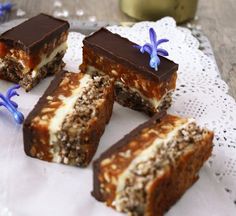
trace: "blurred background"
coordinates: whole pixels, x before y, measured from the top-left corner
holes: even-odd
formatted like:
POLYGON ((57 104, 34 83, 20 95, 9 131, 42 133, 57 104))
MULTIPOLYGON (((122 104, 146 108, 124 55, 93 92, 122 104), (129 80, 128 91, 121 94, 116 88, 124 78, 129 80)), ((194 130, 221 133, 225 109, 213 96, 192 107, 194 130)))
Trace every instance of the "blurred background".
POLYGON ((163 16, 169 15, 174 16, 180 20, 180 21, 184 21, 184 18, 190 18, 194 14, 198 0, 132 0, 65 0, 21 0, 13 0, 9 1, 16 4, 18 9, 19 8, 23 10, 23 11, 18 11, 18 15, 23 16, 23 12, 24 10, 26 16, 32 16, 38 13, 38 11, 45 12, 51 14, 55 14, 61 16, 72 18, 76 18, 79 16, 82 20, 86 20, 90 19, 95 16, 97 20, 104 21, 104 19, 108 19, 112 21, 130 21, 131 19, 123 14, 122 13, 119 6, 121 6, 122 10, 132 16, 136 18, 143 19, 157 19, 163 16), (179 14, 178 17, 174 15, 179 14))
MULTIPOLYGON (((5 14, 1 13, 1 5, 0 8, 0 23, 6 22, 10 20, 32 17, 40 12, 44 12, 52 15, 58 17, 72 21, 72 30, 84 33, 89 33, 97 29, 101 26, 110 24, 127 25, 131 25, 135 22, 141 19, 148 20, 154 20, 167 15, 174 16, 179 23, 190 28, 194 28, 202 32, 208 37, 212 44, 216 59, 223 78, 230 87, 230 92, 236 99, 236 21, 236 0, 13 0, 7 1, 13 3, 13 7, 11 11, 5 14)), ((0 3, 7 2, 0 0, 0 3)))

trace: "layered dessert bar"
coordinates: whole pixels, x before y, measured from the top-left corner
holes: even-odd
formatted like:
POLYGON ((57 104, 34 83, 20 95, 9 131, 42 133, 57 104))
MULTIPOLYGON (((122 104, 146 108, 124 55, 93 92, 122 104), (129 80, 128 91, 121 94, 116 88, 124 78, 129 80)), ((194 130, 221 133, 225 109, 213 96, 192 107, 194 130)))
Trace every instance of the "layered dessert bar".
POLYGON ((107 75, 99 75, 94 72, 91 74, 63 72, 59 72, 46 91, 27 118, 24 124, 23 130, 24 142, 24 148, 27 155, 43 160, 47 161, 79 166, 84 166, 88 165, 96 151, 100 138, 104 132, 105 126, 108 122, 110 118, 114 101, 114 83, 107 75))
POLYGON ((212 132, 199 127, 193 119, 186 119, 161 113, 155 115, 147 122, 136 128, 117 143, 101 155, 94 163, 94 188, 92 194, 99 201, 104 202, 118 211, 128 213, 129 215, 162 216, 184 193, 198 178, 198 173, 204 162, 208 159, 211 154, 213 146, 212 142, 213 136, 212 132))
POLYGON ((45 77, 48 75, 54 74, 61 70, 64 66, 62 59, 67 49, 67 40, 69 25, 70 24, 66 21, 58 19, 45 14, 40 14, 7 31, 0 36, 0 79, 7 80, 16 83, 18 83, 27 91, 31 90, 36 85, 45 77))
POLYGON ((151 115, 162 110, 166 110, 171 104, 171 95, 175 88, 177 75, 178 65, 171 61, 159 55, 161 63, 157 71, 149 66, 150 56, 146 53, 142 53, 137 49, 137 45, 129 40, 111 32, 104 28, 103 28, 83 40, 83 62, 80 67, 82 71, 97 69, 107 74, 111 77, 115 78, 115 95, 116 101, 120 103, 121 105, 129 107, 135 110, 139 110, 151 115))

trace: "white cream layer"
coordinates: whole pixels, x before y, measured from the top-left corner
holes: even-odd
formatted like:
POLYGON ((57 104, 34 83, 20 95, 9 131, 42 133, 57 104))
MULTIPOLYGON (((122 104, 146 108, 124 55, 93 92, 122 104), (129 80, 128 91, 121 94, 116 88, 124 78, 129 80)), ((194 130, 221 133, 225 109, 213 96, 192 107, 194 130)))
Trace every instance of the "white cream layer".
MULTIPOLYGON (((54 117, 50 120, 49 127, 49 132, 50 138, 49 142, 52 147, 57 141, 56 133, 61 129, 63 122, 68 114, 72 113, 76 102, 78 98, 82 95, 84 91, 83 90, 88 86, 90 82, 94 82, 91 76, 86 74, 78 81, 80 83, 79 84, 78 88, 74 89, 71 96, 69 97, 59 96, 61 101, 62 101, 62 105, 56 110, 54 117)), ((53 159, 54 162, 59 162, 60 158, 58 154, 52 151, 53 159)))
POLYGON ((139 156, 134 159, 126 170, 119 176, 116 190, 116 196, 114 202, 113 200, 113 205, 118 211, 122 211, 121 206, 119 205, 121 202, 121 197, 120 193, 124 190, 126 183, 125 183, 127 178, 129 177, 132 172, 132 170, 136 169, 137 164, 138 164, 141 162, 149 161, 150 159, 151 158, 156 155, 157 149, 164 145, 165 145, 177 135, 178 131, 186 127, 191 123, 195 121, 194 119, 188 119, 188 121, 184 124, 181 125, 177 127, 172 131, 170 133, 166 134, 166 136, 162 138, 157 138, 151 146, 143 151, 142 152, 139 156))
MULTIPOLYGON (((35 78, 38 74, 39 69, 41 68, 50 62, 55 58, 57 54, 63 52, 63 51, 65 52, 67 48, 67 42, 65 42, 61 44, 55 48, 51 54, 47 57, 47 55, 45 54, 41 55, 41 59, 40 63, 36 66, 32 72, 32 78, 35 78)), ((30 70, 29 68, 24 65, 23 61, 22 61, 18 59, 14 59, 19 62, 23 67, 22 73, 25 74, 27 74, 30 70)))

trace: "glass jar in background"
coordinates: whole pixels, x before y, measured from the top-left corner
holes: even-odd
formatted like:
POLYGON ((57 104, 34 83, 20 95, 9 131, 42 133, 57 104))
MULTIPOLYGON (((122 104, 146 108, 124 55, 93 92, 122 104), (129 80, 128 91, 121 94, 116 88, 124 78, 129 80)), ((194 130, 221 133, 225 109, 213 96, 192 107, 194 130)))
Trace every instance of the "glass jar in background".
POLYGON ((128 15, 136 19, 141 20, 157 20, 163 17, 168 16, 174 17, 175 19, 178 23, 182 23, 191 19, 194 18, 197 8, 198 0, 120 0, 120 6, 122 11, 128 15))

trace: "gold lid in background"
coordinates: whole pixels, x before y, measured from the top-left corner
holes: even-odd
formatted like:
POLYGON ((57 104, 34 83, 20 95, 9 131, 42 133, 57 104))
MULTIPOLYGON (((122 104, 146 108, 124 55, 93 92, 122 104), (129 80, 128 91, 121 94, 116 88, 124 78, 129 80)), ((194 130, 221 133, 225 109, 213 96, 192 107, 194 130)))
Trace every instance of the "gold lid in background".
POLYGON ((197 6, 198 0, 120 0, 120 6, 122 11, 128 15, 135 18, 139 20, 157 20, 161 18, 166 16, 170 16, 174 17, 177 22, 180 23, 184 22, 193 18, 194 18, 197 8, 197 6))

